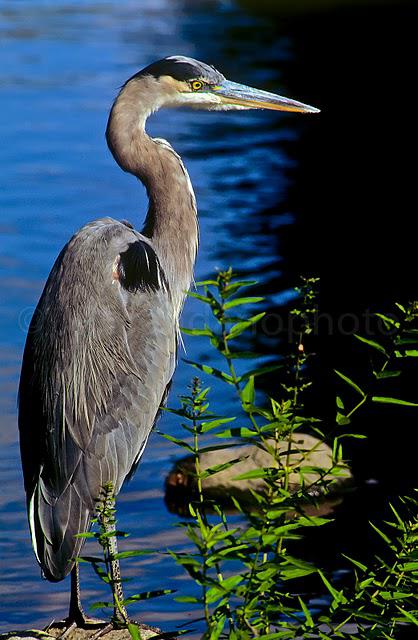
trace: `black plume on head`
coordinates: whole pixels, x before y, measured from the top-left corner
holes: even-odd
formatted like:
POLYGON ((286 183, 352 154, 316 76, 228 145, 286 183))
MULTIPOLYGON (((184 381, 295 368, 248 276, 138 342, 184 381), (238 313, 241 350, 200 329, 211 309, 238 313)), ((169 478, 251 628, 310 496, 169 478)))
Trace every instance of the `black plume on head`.
POLYGON ((151 64, 139 72, 136 76, 151 75, 157 78, 165 75, 173 77, 175 80, 184 81, 199 78, 204 78, 209 84, 219 84, 225 79, 222 74, 212 67, 195 59, 183 56, 170 56, 151 64))

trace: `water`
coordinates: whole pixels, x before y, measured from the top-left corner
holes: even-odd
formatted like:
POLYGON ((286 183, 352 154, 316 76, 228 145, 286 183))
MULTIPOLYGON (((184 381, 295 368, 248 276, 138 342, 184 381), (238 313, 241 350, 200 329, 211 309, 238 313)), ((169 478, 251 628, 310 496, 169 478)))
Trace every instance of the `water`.
MULTIPOLYGON (((283 314, 299 274, 322 274, 322 310, 336 319, 346 310, 360 317, 366 306, 390 311, 389 301, 416 298, 416 252, 410 226, 416 181, 408 151, 415 123, 413 87, 416 19, 411 2, 362 3, 350 8, 328 2, 326 10, 294 16, 286 3, 185 0, 56 1, 4 0, 0 5, 0 275, 1 279, 0 510, 0 630, 43 625, 66 614, 68 581, 54 585, 42 581, 30 546, 18 452, 15 404, 21 357, 28 323, 54 259, 71 234, 88 221, 106 215, 128 219, 139 228, 147 205, 144 191, 136 181, 119 170, 105 147, 104 132, 109 106, 121 83, 141 67, 166 55, 181 53, 215 64, 228 78, 289 95, 324 109, 319 118, 255 112, 221 114, 172 111, 156 115, 149 123, 150 134, 168 138, 186 162, 196 191, 201 227, 201 244, 196 270, 197 279, 230 264, 258 280, 274 312, 283 314), (256 18, 239 5, 271 6, 271 14, 256 18)), ((313 532, 303 543, 304 557, 332 570, 343 570, 341 552, 367 561, 376 550, 367 521, 380 519, 390 494, 416 484, 416 416, 377 409, 361 415, 355 429, 369 433, 368 444, 358 440, 349 451, 358 483, 375 478, 339 505, 333 525, 313 532), (393 438, 393 424, 402 425, 393 438)), ((154 433, 137 474, 120 497, 120 527, 132 531, 128 547, 185 548, 177 516, 167 511, 163 498, 164 477, 178 451, 154 433)), ((308 402, 311 413, 333 420, 335 396, 333 367, 361 376, 368 367, 368 353, 361 355, 348 335, 331 335, 314 345, 322 355, 319 382, 308 402)), ((186 588, 185 577, 165 555, 126 562, 133 592, 162 588, 186 588)), ((190 611, 167 596, 138 607, 137 616, 166 630, 192 619, 190 611)), ((193 371, 180 362, 170 398, 171 405, 188 382, 193 371)), ((105 597, 90 574, 83 572, 83 593, 87 603, 105 597)), ((258 351, 282 350, 281 336, 256 335, 258 351)), ((189 359, 208 358, 200 341, 185 340, 189 359)), ((408 383, 391 395, 417 401, 414 374, 408 383)), ((182 320, 186 327, 197 322, 198 306, 189 300, 182 320)), ((174 435, 180 433, 176 420, 166 414, 159 426, 174 435)), ((277 392, 277 380, 264 383, 277 392)))
MULTIPOLYGON (((120 84, 139 68, 165 55, 179 53, 218 63, 229 59, 229 67, 221 69, 229 76, 261 86, 273 85, 278 75, 264 65, 268 51, 254 58, 252 42, 242 47, 240 43, 255 21, 227 3, 219 3, 214 14, 212 3, 187 3, 176 0, 153 0, 117 2, 81 1, 77 3, 53 0, 34 3, 24 1, 3 3, 0 9, 1 101, 0 139, 1 193, 1 224, 0 275, 2 283, 1 345, 1 391, 0 465, 2 490, 0 497, 1 541, 0 630, 41 626, 66 613, 68 581, 55 585, 42 581, 32 552, 26 520, 16 429, 16 392, 26 329, 51 266, 62 245, 82 224, 104 215, 128 219, 139 227, 147 205, 143 188, 119 170, 105 147, 104 132, 109 106, 120 84), (240 63, 229 51, 241 49, 240 63), (220 22, 228 26, 223 34, 220 22)), ((195 274, 199 279, 230 263, 251 273, 277 271, 275 252, 270 245, 270 233, 275 227, 293 222, 290 214, 272 217, 270 228, 263 229, 256 213, 278 201, 286 190, 285 171, 290 163, 280 141, 296 136, 291 119, 283 120, 280 115, 255 113, 204 114, 176 111, 155 116, 148 126, 151 134, 168 138, 186 161, 196 192, 200 211, 201 246, 195 274)), ((163 499, 163 481, 176 451, 158 435, 152 435, 138 473, 120 497, 120 527, 133 532, 127 547, 180 549, 184 544, 182 532, 173 527, 179 518, 166 510, 163 499)), ((168 556, 130 561, 126 571, 135 578, 130 588, 133 592, 162 588, 181 588, 185 579, 168 556)), ((170 596, 149 602, 138 611, 142 621, 170 628, 191 618, 187 606, 175 604, 170 596)), ((174 380, 171 400, 184 389, 193 372, 180 364, 174 380)), ((84 571, 83 594, 87 604, 100 597, 95 578, 84 571)), ((195 323, 196 305, 187 304, 183 320, 186 327, 195 323)), ((160 426, 174 435, 179 429, 176 420, 166 415, 160 426)), ((205 357, 193 341, 187 341, 188 357, 198 359, 205 357)), ((276 57, 288 55, 286 41, 276 41, 276 57)))

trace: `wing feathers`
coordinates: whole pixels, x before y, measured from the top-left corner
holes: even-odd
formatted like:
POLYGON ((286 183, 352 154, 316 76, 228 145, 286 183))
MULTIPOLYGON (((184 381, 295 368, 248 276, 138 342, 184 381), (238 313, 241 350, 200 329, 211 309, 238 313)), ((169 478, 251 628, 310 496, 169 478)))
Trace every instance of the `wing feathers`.
POLYGON ((52 270, 31 324, 25 349, 20 387, 19 418, 22 458, 30 515, 32 535, 43 571, 49 580, 61 580, 70 571, 83 543, 74 535, 87 530, 102 486, 111 480, 117 493, 130 471, 136 466, 156 417, 162 397, 173 373, 176 355, 176 330, 177 322, 164 273, 150 241, 121 223, 106 219, 86 226, 77 233, 60 254, 52 270))

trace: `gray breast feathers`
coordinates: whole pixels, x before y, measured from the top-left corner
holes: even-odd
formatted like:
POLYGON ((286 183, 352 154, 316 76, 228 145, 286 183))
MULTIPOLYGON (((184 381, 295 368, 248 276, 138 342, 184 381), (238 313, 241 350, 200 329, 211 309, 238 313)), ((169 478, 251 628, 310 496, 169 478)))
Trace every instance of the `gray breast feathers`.
POLYGON ((64 248, 54 265, 31 323, 25 349, 19 395, 19 422, 22 458, 33 541, 40 562, 48 578, 58 580, 68 574, 80 543, 73 534, 86 529, 102 484, 111 481, 117 492, 137 459, 151 430, 162 399, 175 367, 177 317, 173 310, 166 278, 150 241, 127 226, 111 219, 103 219, 83 227, 64 248))

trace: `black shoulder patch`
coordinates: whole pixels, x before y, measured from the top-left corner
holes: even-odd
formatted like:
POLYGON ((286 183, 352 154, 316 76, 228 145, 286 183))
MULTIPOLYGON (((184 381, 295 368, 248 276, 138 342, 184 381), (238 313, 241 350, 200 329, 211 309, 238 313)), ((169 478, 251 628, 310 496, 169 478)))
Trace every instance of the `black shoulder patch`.
POLYGON ((139 289, 155 291, 161 288, 167 288, 167 282, 155 251, 145 242, 139 240, 130 244, 126 251, 120 253, 118 265, 117 267, 120 284, 129 292, 135 292, 139 289))

